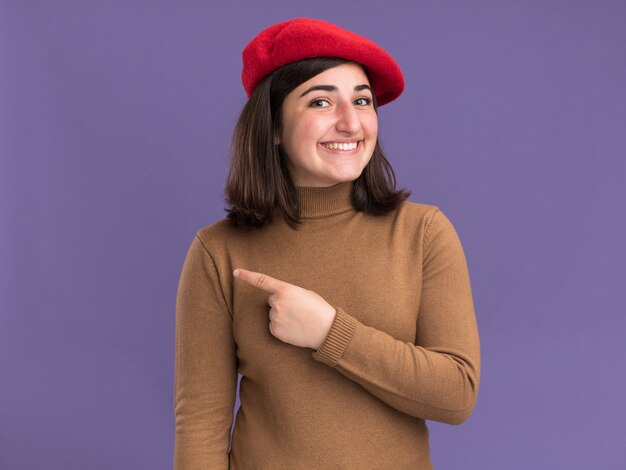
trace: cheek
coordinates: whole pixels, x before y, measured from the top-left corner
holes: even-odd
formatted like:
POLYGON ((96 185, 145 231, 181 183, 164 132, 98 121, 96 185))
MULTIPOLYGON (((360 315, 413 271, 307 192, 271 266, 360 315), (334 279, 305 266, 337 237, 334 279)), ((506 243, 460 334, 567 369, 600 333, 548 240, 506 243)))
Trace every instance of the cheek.
POLYGON ((301 119, 291 130, 290 137, 290 144, 293 149, 300 149, 301 151, 305 151, 310 148, 312 144, 317 144, 317 142, 321 140, 325 132, 322 124, 317 120, 311 120, 301 119))
POLYGON ((301 138, 304 140, 317 142, 324 135, 326 127, 323 119, 307 119, 302 121, 301 128, 301 138))
POLYGON ((374 114, 369 116, 365 116, 362 120, 362 127, 371 135, 369 136, 377 135, 378 131, 378 121, 377 116, 378 115, 374 114))
POLYGON ((283 145, 290 159, 294 163, 298 163, 302 161, 306 161, 310 159, 309 155, 312 144, 315 140, 315 126, 311 123, 303 120, 299 120, 292 123, 293 125, 285 128, 283 145))

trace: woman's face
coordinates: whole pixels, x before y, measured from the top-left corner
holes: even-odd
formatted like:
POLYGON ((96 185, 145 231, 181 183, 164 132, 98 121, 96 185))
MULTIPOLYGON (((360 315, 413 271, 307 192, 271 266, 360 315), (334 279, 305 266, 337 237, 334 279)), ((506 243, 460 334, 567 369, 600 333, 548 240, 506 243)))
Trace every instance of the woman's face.
POLYGON ((323 187, 357 179, 371 158, 376 143, 378 130, 377 114, 373 106, 373 95, 367 78, 361 66, 350 63, 333 67, 317 75, 300 85, 286 96, 282 108, 282 132, 277 142, 281 144, 288 158, 287 167, 296 186, 323 187))

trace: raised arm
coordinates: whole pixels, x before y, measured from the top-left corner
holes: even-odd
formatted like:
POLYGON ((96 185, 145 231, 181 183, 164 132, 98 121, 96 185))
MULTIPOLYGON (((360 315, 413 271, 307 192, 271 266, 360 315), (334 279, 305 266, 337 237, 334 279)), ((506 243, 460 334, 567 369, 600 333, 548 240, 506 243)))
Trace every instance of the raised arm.
POLYGON ((215 264, 199 238, 195 236, 186 255, 179 282, 176 301, 176 341, 174 405, 176 426, 174 458, 174 470, 213 469, 226 469, 230 466, 228 453, 237 385, 237 370, 234 339, 232 333, 232 319, 219 283, 215 264))
POLYGON ((480 348, 466 259, 458 236, 451 221, 438 209, 433 215, 424 237, 421 296, 415 344, 403 342, 382 331, 364 324, 339 307, 333 324, 326 339, 320 348, 312 354, 314 358, 334 368, 389 405, 412 416, 458 425, 469 417, 477 400, 480 372, 480 348))

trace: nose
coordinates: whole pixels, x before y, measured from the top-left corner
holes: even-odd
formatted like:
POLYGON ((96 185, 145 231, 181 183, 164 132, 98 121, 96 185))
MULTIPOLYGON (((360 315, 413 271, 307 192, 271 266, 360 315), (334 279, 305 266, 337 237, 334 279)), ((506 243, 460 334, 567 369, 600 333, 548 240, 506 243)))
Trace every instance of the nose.
POLYGON ((337 118, 336 127, 338 131, 352 134, 358 132, 361 127, 360 119, 356 109, 353 107, 352 103, 342 103, 337 110, 337 118))

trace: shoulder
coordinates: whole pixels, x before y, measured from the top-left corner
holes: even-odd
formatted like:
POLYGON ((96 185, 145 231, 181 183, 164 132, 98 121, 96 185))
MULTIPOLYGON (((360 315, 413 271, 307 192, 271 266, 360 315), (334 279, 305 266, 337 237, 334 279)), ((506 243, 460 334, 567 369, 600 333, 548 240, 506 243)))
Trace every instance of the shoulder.
POLYGON ((236 237, 241 236, 241 231, 236 228, 230 219, 224 218, 223 219, 213 222, 199 228, 196 232, 196 237, 203 245, 207 252, 212 253, 218 253, 226 249, 227 245, 233 241, 236 237))
POLYGON ((405 200, 399 207, 395 214, 395 223, 401 226, 405 226, 414 230, 417 229, 422 235, 425 234, 435 218, 436 214, 441 211, 440 207, 437 205, 405 200))
POLYGON ((411 201, 405 200, 399 208, 399 212, 403 212, 405 216, 417 218, 424 218, 431 219, 435 212, 440 211, 440 207, 437 205, 411 201))
POLYGON ((419 202, 413 202, 406 200, 398 210, 397 216, 400 226, 412 227, 418 231, 419 235, 424 244, 433 244, 437 241, 446 244, 460 244, 460 240, 456 228, 444 209, 438 205, 419 202))
POLYGON ((196 231, 196 238, 203 246, 206 251, 213 259, 216 263, 226 262, 234 256, 248 254, 267 237, 267 231, 270 225, 260 228, 245 229, 236 226, 231 219, 224 218, 202 227, 196 231))
POLYGON ((436 262, 440 266, 452 266, 459 262, 464 266, 466 263, 465 253, 457 230, 448 216, 440 206, 436 205, 407 202, 405 209, 407 213, 411 213, 420 218, 420 240, 423 252, 425 265, 431 265, 436 262))
POLYGON ((187 259, 196 259, 209 258, 214 261, 213 253, 219 253, 219 246, 221 242, 227 238, 224 234, 227 229, 227 223, 223 220, 206 225, 196 230, 187 246, 187 259))
POLYGON ((218 238, 232 235, 236 231, 230 219, 224 218, 223 219, 210 223, 201 227, 197 230, 196 235, 200 238, 204 240, 208 240, 214 238, 218 238))

